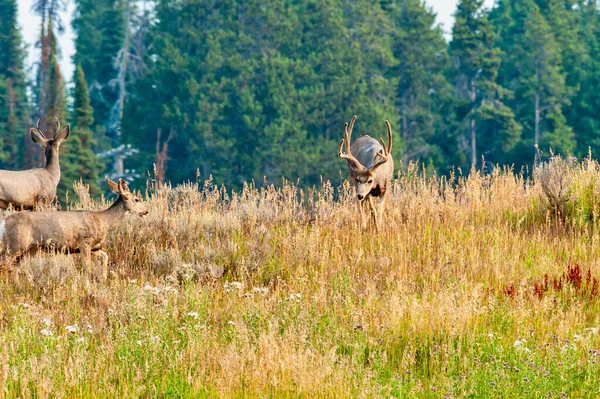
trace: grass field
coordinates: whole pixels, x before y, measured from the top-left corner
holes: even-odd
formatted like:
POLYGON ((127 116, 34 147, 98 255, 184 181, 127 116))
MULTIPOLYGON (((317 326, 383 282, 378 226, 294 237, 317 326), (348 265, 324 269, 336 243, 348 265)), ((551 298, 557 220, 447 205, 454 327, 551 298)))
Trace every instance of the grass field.
MULTIPOLYGON (((324 186, 303 192, 287 182, 282 188, 247 188, 234 195, 207 182, 200 187, 192 185, 150 190, 148 218, 129 217, 113 235, 108 248, 112 274, 107 282, 88 281, 70 256, 45 254, 22 262, 18 273, 2 274, 0 301, 0 392, 4 397, 69 398, 203 397, 294 398, 388 397, 409 398, 594 398, 600 396, 600 333, 598 200, 600 196, 600 168, 590 159, 580 163, 555 158, 528 180, 509 170, 444 179, 423 176, 412 166, 395 179, 381 234, 360 231, 350 186, 324 186)), ((91 202, 82 192, 79 208, 102 208, 107 204, 91 202)))

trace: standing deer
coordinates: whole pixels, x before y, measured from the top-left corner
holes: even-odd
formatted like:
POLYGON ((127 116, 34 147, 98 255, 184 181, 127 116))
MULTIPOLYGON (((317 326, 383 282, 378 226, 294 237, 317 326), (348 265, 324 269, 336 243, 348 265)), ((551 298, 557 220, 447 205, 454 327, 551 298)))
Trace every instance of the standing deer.
POLYGON ((350 139, 357 116, 353 116, 349 130, 346 122, 344 126, 344 137, 339 144, 338 153, 339 157, 347 160, 351 179, 355 185, 357 204, 363 231, 367 228, 367 218, 364 213, 369 212, 373 217, 377 231, 380 229, 384 207, 385 195, 394 170, 394 164, 391 153, 392 147, 392 133, 389 121, 385 121, 388 134, 388 147, 382 139, 379 141, 367 135, 361 136, 350 146, 350 139), (346 154, 341 150, 345 142, 346 154), (376 198, 377 206, 373 203, 376 198))
POLYGON ((45 168, 37 168, 20 171, 14 171, 0 170, 0 209, 7 209, 10 205, 18 209, 33 209, 37 204, 50 204, 56 195, 57 186, 60 180, 59 151, 60 144, 69 137, 71 126, 67 124, 61 131, 59 119, 55 118, 57 126, 53 139, 47 139, 40 129, 38 119, 37 128, 32 128, 30 132, 32 140, 45 149, 46 164, 45 168))
POLYGON ((106 279, 108 271, 108 256, 103 249, 108 234, 123 220, 124 214, 133 213, 143 216, 149 213, 139 197, 131 193, 126 183, 121 178, 117 184, 106 177, 110 190, 119 195, 118 199, 107 209, 103 211, 59 211, 37 212, 19 212, 11 214, 4 220, 0 222, 0 252, 4 258, 12 257, 18 261, 24 256, 32 254, 40 250, 51 251, 56 250, 71 253, 80 253, 82 262, 91 277, 91 255, 101 258, 101 278, 106 279))

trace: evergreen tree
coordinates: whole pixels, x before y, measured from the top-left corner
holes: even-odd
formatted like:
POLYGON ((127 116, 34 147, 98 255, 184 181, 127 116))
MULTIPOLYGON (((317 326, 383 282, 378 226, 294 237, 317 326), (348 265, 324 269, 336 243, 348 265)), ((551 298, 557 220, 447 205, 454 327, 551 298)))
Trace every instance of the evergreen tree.
POLYGON ((457 161, 449 154, 457 154, 456 150, 443 153, 441 141, 449 140, 455 127, 453 121, 447 118, 454 113, 443 111, 452 101, 452 86, 444 74, 450 66, 446 43, 440 28, 436 26, 435 15, 423 5, 420 0, 393 1, 384 6, 390 18, 394 28, 391 33, 393 52, 398 64, 390 69, 394 77, 398 79, 395 103, 401 118, 401 124, 397 130, 405 146, 402 159, 405 166, 409 161, 419 159, 431 162, 435 165, 442 166, 444 162, 457 161))
POLYGON ((100 141, 104 141, 104 135, 108 127, 111 109, 118 100, 118 88, 114 83, 118 72, 114 62, 122 46, 125 31, 124 10, 124 0, 76 0, 76 6, 72 26, 76 35, 75 42, 76 51, 73 60, 76 65, 81 65, 90 89, 90 101, 94 115, 94 124, 91 128, 96 132, 96 136, 100 141))
MULTIPOLYGON (((63 78, 58 63, 58 53, 57 42, 54 30, 55 23, 61 29, 60 21, 57 13, 64 4, 58 0, 48 1, 40 0, 34 3, 34 9, 41 17, 41 37, 40 41, 41 57, 37 73, 36 85, 33 91, 37 108, 37 116, 40 121, 40 128, 47 137, 53 137, 57 133, 55 119, 65 123, 66 107, 63 78)), ((45 165, 44 153, 36 145, 27 140, 28 144, 26 162, 26 167, 40 167, 45 165)))
MULTIPOLYGON (((461 0, 458 5, 450 50, 455 66, 456 89, 457 97, 464 102, 464 110, 460 113, 466 122, 467 138, 470 143, 471 166, 476 166, 481 152, 492 156, 502 151, 508 151, 518 143, 521 133, 521 127, 515 120, 513 112, 501 101, 511 94, 496 82, 501 60, 501 53, 499 48, 495 46, 495 36, 493 27, 488 18, 486 11, 482 9, 483 0, 461 0)), ((492 163, 500 161, 492 158, 492 163)))
POLYGON ((26 133, 28 124, 27 85, 23 69, 24 55, 22 41, 17 22, 17 3, 13 0, 0 0, 0 52, 2 56, 0 60, 0 132, 0 169, 21 169, 23 165, 23 148, 24 140, 28 138, 26 133))
POLYGON ((64 198, 64 193, 71 189, 75 181, 81 180, 90 187, 90 194, 94 196, 102 192, 99 186, 99 175, 102 170, 102 166, 94 152, 95 142, 92 132, 90 128, 93 124, 93 110, 90 104, 89 93, 84 73, 81 65, 78 65, 75 74, 75 86, 73 92, 73 111, 72 120, 74 124, 72 128, 74 134, 70 136, 69 144, 62 153, 61 157, 62 169, 61 173, 62 175, 59 187, 59 198, 64 198))
POLYGON ((524 159, 533 159, 535 152, 533 147, 537 145, 546 150, 550 147, 556 152, 568 152, 574 150, 575 144, 572 130, 568 125, 562 110, 563 105, 569 104, 569 92, 563 71, 560 50, 550 27, 540 10, 539 6, 532 0, 523 0, 512 4, 512 23, 503 39, 506 45, 505 52, 510 55, 503 66, 507 71, 504 75, 509 79, 503 83, 514 89, 515 97, 511 104, 516 114, 525 127, 525 137, 518 151, 514 154, 516 163, 521 164, 524 159))

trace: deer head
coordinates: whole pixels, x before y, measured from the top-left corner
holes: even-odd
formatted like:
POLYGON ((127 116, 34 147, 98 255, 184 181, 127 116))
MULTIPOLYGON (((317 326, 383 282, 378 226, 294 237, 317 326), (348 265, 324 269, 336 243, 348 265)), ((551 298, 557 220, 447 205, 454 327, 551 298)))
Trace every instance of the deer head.
POLYGON ((119 196, 119 200, 122 201, 126 211, 132 213, 138 214, 140 216, 144 216, 148 214, 148 210, 143 203, 141 198, 137 196, 129 190, 127 183, 123 179, 119 179, 118 184, 106 177, 106 181, 111 191, 119 196))
MULTIPOLYGON (((344 137, 339 144, 338 153, 339 157, 348 161, 351 177, 356 187, 356 193, 358 201, 363 201, 379 182, 377 174, 378 169, 390 159, 392 147, 392 136, 391 127, 388 120, 385 121, 387 128, 389 145, 387 147, 382 138, 379 141, 383 149, 375 154, 379 160, 368 168, 363 166, 359 160, 352 154, 350 141, 355 121, 357 117, 353 116, 348 130, 347 121, 344 126, 344 137), (342 151, 345 142, 346 152, 342 151)), ((360 148, 355 150, 362 150, 360 148)), ((388 176, 385 177, 389 180, 388 176)))
POLYGON ((53 150, 58 152, 61 143, 65 141, 69 136, 70 132, 70 125, 68 124, 61 129, 59 120, 55 116, 56 125, 57 125, 53 139, 48 139, 42 132, 40 128, 40 120, 37 121, 36 128, 31 128, 30 134, 33 141, 38 144, 45 149, 46 156, 47 160, 50 156, 50 154, 53 150))

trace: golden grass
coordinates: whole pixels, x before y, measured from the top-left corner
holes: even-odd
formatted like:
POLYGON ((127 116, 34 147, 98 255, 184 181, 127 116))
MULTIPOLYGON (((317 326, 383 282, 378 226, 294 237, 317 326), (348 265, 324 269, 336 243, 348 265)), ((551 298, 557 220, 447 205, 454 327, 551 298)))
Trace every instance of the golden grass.
MULTIPOLYGON (((578 297, 568 285, 562 293, 550 292, 539 300, 533 293, 534 282, 561 275, 569 265, 578 265, 598 276, 600 235, 596 226, 595 184, 599 176, 597 164, 588 160, 574 168, 571 219, 553 216, 538 182, 529 181, 509 170, 452 178, 423 177, 413 165, 394 180, 382 233, 360 232, 350 187, 325 184, 318 190, 301 190, 286 182, 282 188, 250 186, 233 195, 207 181, 201 188, 193 184, 155 190, 147 199, 150 213, 146 218, 129 217, 112 235, 108 250, 112 275, 105 283, 89 282, 71 257, 45 254, 22 262, 18 280, 5 276, 0 295, 0 376, 4 397, 546 397, 595 397, 600 394, 597 381, 600 337, 597 298, 578 297), (508 295, 507 286, 516 288, 518 295, 508 295)), ((107 203, 93 203, 79 188, 80 208, 104 208, 107 203)))

